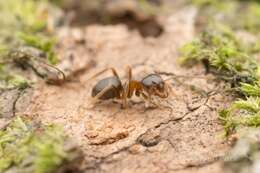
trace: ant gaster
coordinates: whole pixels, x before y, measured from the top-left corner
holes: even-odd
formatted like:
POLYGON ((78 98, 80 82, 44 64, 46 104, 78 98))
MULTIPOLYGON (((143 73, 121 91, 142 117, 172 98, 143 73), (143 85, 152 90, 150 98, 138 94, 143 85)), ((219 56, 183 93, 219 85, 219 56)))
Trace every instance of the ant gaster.
POLYGON ((115 98, 117 99, 121 99, 123 104, 123 108, 127 108, 127 99, 132 97, 134 94, 135 96, 144 98, 147 102, 152 102, 152 96, 157 96, 161 98, 167 98, 169 94, 169 87, 161 77, 159 74, 150 74, 145 77, 141 80, 136 80, 132 79, 132 70, 129 66, 128 68, 127 66, 128 80, 123 84, 114 68, 108 68, 98 73, 91 78, 92 79, 96 77, 109 70, 111 70, 113 74, 113 76, 105 78, 101 80, 93 87, 92 92, 91 94, 94 99, 94 101, 101 100, 106 100, 115 98))

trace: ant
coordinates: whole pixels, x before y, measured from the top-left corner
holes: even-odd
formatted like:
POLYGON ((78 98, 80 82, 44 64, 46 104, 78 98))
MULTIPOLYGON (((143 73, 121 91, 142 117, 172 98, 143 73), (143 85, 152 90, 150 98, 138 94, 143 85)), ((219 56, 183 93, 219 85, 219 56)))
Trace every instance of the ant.
POLYGON ((122 107, 125 108, 127 107, 127 99, 132 97, 134 95, 138 97, 142 97, 143 98, 150 103, 156 104, 152 102, 152 96, 157 96, 161 98, 167 98, 169 95, 169 89, 170 89, 169 85, 165 83, 165 82, 160 75, 155 73, 147 75, 141 81, 132 79, 132 69, 129 67, 127 67, 128 79, 123 85, 122 81, 120 79, 118 74, 114 68, 108 68, 103 70, 95 75, 90 79, 92 79, 102 74, 107 71, 111 70, 113 74, 113 76, 105 78, 101 80, 93 87, 92 92, 91 94, 94 99, 94 102, 98 100, 106 100, 115 98, 117 99, 121 99, 122 101, 122 107))

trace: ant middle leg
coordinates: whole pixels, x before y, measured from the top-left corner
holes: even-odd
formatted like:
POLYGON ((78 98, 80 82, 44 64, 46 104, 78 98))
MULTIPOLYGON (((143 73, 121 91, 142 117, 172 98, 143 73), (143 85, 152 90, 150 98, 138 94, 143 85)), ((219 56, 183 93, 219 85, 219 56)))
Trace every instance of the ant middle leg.
POLYGON ((128 106, 127 100, 130 96, 131 97, 132 94, 131 94, 134 89, 131 84, 132 82, 132 70, 130 66, 127 66, 126 69, 128 77, 128 79, 124 85, 123 87, 122 96, 121 95, 122 99, 122 106, 123 108, 127 108, 128 106))

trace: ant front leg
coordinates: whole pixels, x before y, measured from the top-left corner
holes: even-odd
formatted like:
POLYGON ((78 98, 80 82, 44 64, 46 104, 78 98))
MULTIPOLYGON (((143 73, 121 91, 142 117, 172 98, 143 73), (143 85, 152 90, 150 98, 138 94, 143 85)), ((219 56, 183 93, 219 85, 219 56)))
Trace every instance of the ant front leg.
POLYGON ((155 103, 152 99, 152 98, 150 94, 147 95, 143 93, 141 93, 141 94, 145 101, 145 107, 148 108, 156 107, 160 107, 159 104, 155 103))

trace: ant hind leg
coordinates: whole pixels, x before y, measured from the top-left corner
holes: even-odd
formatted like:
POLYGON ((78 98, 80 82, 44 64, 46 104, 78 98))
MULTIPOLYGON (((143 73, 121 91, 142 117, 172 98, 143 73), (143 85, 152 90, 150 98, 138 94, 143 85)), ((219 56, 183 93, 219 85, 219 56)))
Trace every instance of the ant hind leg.
POLYGON ((111 86, 108 86, 106 87, 100 92, 95 96, 92 98, 91 99, 91 103, 93 106, 98 102, 99 102, 101 97, 109 90, 111 89, 111 86))
POLYGON ((117 72, 114 68, 110 67, 112 68, 107 68, 97 73, 88 80, 91 80, 104 73, 110 70, 112 71, 113 75, 119 79, 119 76, 117 72))

